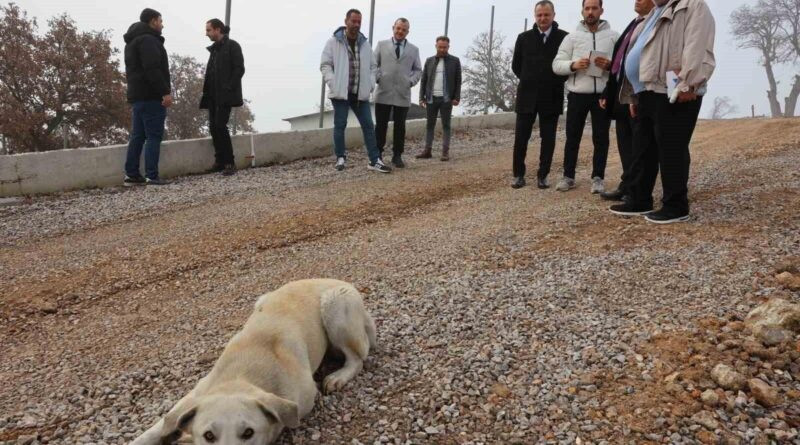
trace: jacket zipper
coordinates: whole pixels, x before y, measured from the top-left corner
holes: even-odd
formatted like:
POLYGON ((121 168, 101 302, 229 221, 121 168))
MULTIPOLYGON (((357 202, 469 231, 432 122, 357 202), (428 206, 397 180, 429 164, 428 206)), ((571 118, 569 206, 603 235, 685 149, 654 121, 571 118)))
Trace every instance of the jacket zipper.
MULTIPOLYGON (((593 37, 593 50, 597 51, 596 50, 596 33, 594 32, 592 33, 593 37)), ((594 83, 594 94, 597 94, 597 78, 595 77, 593 77, 594 83)))

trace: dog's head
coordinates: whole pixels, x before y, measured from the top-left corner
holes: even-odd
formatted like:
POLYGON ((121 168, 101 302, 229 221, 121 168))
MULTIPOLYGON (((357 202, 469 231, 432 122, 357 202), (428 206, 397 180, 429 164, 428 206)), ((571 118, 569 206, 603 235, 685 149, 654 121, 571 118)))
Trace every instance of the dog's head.
POLYGON ((266 445, 276 440, 284 427, 294 428, 299 425, 298 408, 294 402, 260 391, 254 394, 217 395, 184 400, 165 417, 162 432, 162 445, 170 445, 186 433, 191 435, 194 445, 266 445))

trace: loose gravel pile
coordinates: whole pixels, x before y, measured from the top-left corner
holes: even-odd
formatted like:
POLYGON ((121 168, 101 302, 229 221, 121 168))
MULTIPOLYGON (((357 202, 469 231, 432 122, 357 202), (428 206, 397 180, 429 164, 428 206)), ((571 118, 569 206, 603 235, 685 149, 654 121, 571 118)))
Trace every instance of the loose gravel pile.
MULTIPOLYGON (((644 443, 799 443, 800 339, 795 331, 769 347, 748 332, 742 322, 750 310, 773 296, 800 303, 799 290, 776 278, 800 251, 800 171, 786 167, 800 164, 800 126, 794 121, 701 122, 693 145, 692 222, 665 228, 611 215, 589 189, 590 147, 583 145, 577 189, 567 193, 510 188, 511 129, 483 130, 460 135, 450 163, 409 159, 409 169, 385 176, 366 172, 362 153, 352 153, 350 170, 336 174, 330 160, 313 160, 240 172, 236 177, 194 176, 160 189, 111 189, 67 194, 0 209, 0 346, 0 444, 125 444, 156 421, 208 371, 230 337, 241 327, 258 295, 294 279, 323 276, 350 280, 361 290, 378 326, 378 348, 367 361, 363 372, 341 392, 320 397, 313 413, 279 439, 282 444, 461 443, 639 444, 644 443), (767 386, 722 387, 712 374, 719 364, 767 386)), ((614 154, 607 175, 612 186, 620 173, 614 154)), ((534 140, 528 162, 533 165, 538 154, 534 140)))

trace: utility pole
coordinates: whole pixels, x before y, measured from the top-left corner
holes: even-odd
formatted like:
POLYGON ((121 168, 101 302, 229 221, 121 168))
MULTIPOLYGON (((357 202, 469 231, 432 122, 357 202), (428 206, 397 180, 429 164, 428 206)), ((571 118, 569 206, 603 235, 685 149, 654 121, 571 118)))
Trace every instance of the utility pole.
MULTIPOLYGON (((226 26, 230 27, 231 11, 231 6, 232 0, 226 0, 225 24, 226 26)), ((232 113, 232 118, 231 127, 233 135, 237 135, 237 112, 235 107, 232 113)))
POLYGON ((484 114, 488 114, 489 106, 493 93, 494 82, 493 63, 493 35, 494 25, 495 7, 496 6, 492 5, 491 14, 490 28, 489 41, 489 58, 488 73, 489 75, 487 93, 487 101, 484 114))
POLYGON ((371 46, 373 43, 374 28, 375 6, 375 0, 371 0, 370 22, 369 37, 369 42, 371 46))
POLYGON ((322 82, 320 103, 319 122, 319 128, 322 129, 324 124, 325 101, 326 83, 323 75, 322 82))
POLYGON ((450 5, 450 0, 447 0, 445 23, 445 25, 444 36, 448 36, 449 28, 450 5))
POLYGON ((526 18, 525 20, 524 31, 527 31, 528 29, 528 19, 526 18))

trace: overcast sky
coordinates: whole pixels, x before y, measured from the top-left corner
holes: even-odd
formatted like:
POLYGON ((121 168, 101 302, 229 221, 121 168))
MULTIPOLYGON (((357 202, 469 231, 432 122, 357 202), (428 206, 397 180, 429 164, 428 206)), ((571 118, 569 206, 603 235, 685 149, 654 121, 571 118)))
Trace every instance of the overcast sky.
MULTIPOLYGON (((370 0, 324 0, 254 1, 232 0, 231 36, 243 46, 247 71, 243 83, 245 97, 251 100, 256 119, 255 127, 260 132, 290 129, 284 118, 310 113, 319 102, 320 88, 319 58, 326 39, 343 23, 345 11, 352 7, 361 9, 364 14, 363 33, 368 36, 370 0)), ((121 37, 145 6, 160 10, 164 17, 166 45, 168 52, 192 56, 205 63, 208 41, 204 34, 205 21, 214 17, 225 18, 225 0, 101 0, 16 0, 17 4, 39 20, 41 29, 52 15, 68 12, 82 30, 110 30, 113 34, 113 44, 121 50, 125 45, 121 37)), ((751 103, 755 105, 757 114, 768 114, 766 77, 755 52, 737 49, 729 33, 728 18, 734 9, 743 4, 754 4, 756 0, 707 0, 717 21, 717 37, 716 42, 717 70, 711 82, 703 113, 704 118, 715 96, 729 96, 739 108, 739 115, 749 115, 751 103)), ((532 0, 499 0, 495 1, 451 0, 450 34, 452 55, 462 56, 477 34, 489 29, 491 5, 496 5, 495 30, 506 36, 505 46, 511 48, 527 17, 532 23, 532 0)), ((391 25, 397 17, 406 16, 411 22, 410 41, 420 47, 422 58, 433 55, 435 37, 443 33, 447 0, 412 0, 398 1, 376 0, 375 41, 391 37, 391 25)), ((633 17, 633 0, 607 0, 604 18, 620 32, 633 17)), ((580 0, 555 0, 557 22, 567 31, 574 31, 580 18, 580 0)), ((781 98, 788 92, 789 70, 783 68, 781 98)))

